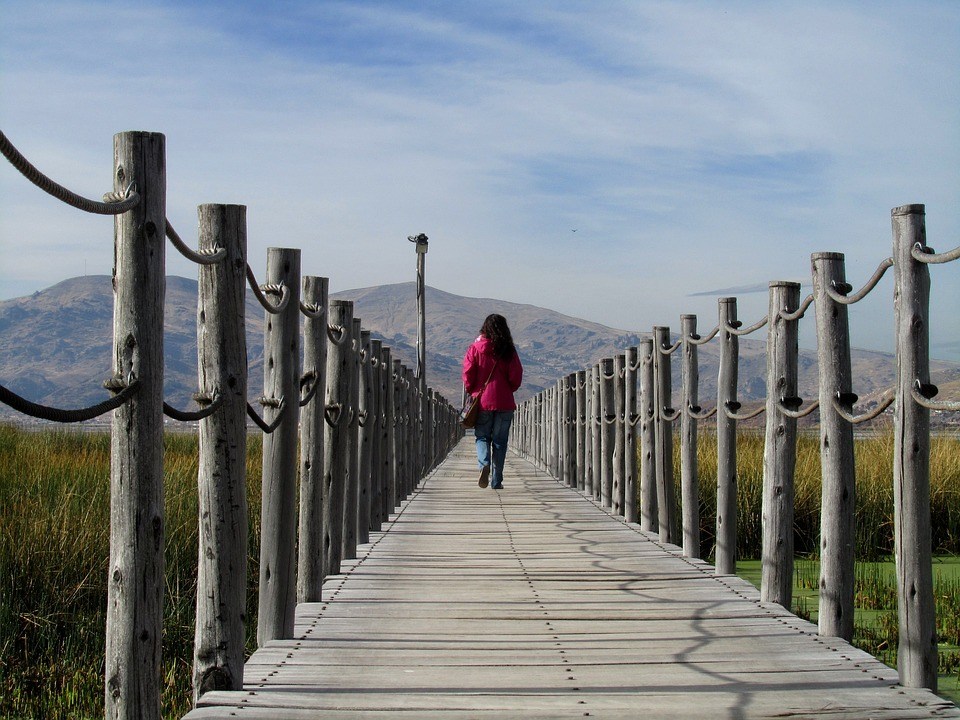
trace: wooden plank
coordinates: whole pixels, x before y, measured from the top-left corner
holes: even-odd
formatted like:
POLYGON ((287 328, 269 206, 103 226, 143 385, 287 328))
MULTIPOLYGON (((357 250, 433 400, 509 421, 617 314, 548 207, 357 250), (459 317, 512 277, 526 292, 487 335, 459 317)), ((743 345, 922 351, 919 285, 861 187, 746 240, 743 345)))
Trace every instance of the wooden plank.
POLYGON ((763 604, 754 586, 734 576, 715 576, 709 564, 683 557, 682 550, 606 512, 594 500, 560 484, 525 461, 508 457, 503 491, 477 489, 469 438, 384 524, 323 586, 324 601, 297 606, 295 638, 269 642, 247 661, 243 692, 208 692, 189 719, 240 717, 255 718, 384 718, 637 717, 638 713, 657 718, 812 716, 865 718, 960 717, 960 710, 924 690, 906 690, 896 685, 896 672, 839 639, 818 637, 816 626, 792 616, 776 604, 763 604))

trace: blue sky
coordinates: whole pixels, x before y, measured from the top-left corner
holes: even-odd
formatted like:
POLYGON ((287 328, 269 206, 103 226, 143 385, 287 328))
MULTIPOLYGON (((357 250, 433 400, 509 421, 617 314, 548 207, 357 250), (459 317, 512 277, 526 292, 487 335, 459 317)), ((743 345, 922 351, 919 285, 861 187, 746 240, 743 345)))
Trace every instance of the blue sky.
MULTIPOLYGON (((75 191, 94 197, 111 188, 112 134, 131 129, 163 132, 167 137, 169 219, 183 236, 195 237, 197 204, 223 201, 248 205, 249 263, 262 275, 267 246, 302 247, 305 273, 329 276, 334 290, 411 280, 416 260, 406 235, 428 233, 427 283, 451 292, 535 304, 629 330, 679 324, 680 313, 697 312, 705 329, 716 323, 716 298, 730 288, 766 287, 768 280, 808 280, 811 252, 844 251, 849 280, 858 287, 890 252, 890 208, 918 201, 927 205, 928 242, 940 251, 960 244, 960 3, 956 2, 399 2, 0 2, 0 129, 40 168, 75 191)), ((0 299, 23 295, 79 274, 110 274, 113 223, 66 208, 29 185, 4 163, 0 170, 0 299)), ((933 267, 933 355, 960 359, 960 267, 933 267)), ((892 341, 892 284, 887 278, 869 300, 852 308, 854 345, 888 350, 892 341)), ((765 292, 738 292, 741 317, 750 323, 766 310, 765 292)), ((170 250, 170 273, 194 277, 197 271, 170 250)))

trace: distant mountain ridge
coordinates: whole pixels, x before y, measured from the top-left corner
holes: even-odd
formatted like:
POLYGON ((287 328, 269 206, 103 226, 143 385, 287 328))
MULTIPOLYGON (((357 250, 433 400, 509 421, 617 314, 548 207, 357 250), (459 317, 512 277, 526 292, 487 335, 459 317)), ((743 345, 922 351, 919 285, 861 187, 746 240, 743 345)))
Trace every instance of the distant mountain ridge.
MULTIPOLYGON (((67 280, 28 296, 0 302, 0 383, 35 402, 62 407, 82 407, 106 398, 102 383, 111 373, 112 289, 110 276, 84 276, 67 280)), ((492 299, 463 297, 430 287, 426 291, 427 331, 427 383, 456 405, 461 398, 460 359, 488 314, 495 312, 507 317, 525 367, 524 385, 517 399, 529 397, 566 374, 583 368, 638 343, 643 333, 615 329, 539 307, 492 299)), ((196 332, 197 281, 171 275, 167 278, 165 320, 165 397, 173 406, 187 408, 197 387, 196 332)), ((409 367, 415 367, 417 320, 415 284, 411 282, 342 291, 331 296, 355 302, 355 314, 374 337, 382 339, 409 367)), ((853 354, 855 390, 866 402, 893 384, 896 364, 890 354, 856 350, 853 354)), ((739 398, 745 405, 765 396, 765 340, 741 340, 739 398)), ((250 397, 261 395, 264 312, 249 292, 246 307, 250 397)), ((700 347, 700 400, 705 407, 716 394, 717 351, 715 342, 700 347)), ((800 350, 800 395, 808 399, 817 396, 816 353, 800 350)), ((960 383, 959 364, 936 361, 932 365, 934 383, 960 383)), ((679 388, 680 370, 675 367, 673 377, 679 388)), ((10 417, 11 411, 0 406, 0 412, 10 417)))

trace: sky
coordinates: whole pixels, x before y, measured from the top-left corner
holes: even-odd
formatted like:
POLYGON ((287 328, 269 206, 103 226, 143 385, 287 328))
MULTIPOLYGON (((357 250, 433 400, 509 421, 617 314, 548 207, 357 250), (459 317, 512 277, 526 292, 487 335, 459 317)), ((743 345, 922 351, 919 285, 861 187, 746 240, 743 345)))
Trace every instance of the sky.
MULTIPOLYGON (((268 246, 301 248, 303 273, 329 277, 332 291, 414 280, 417 257, 408 235, 428 234, 427 284, 452 293, 532 304, 634 332, 664 324, 678 330, 680 314, 696 313, 702 330, 717 324, 717 297, 737 295, 740 318, 750 325, 766 312, 766 286, 771 279, 810 283, 810 254, 825 250, 845 253, 848 281, 859 288, 891 250, 890 210, 899 205, 925 203, 929 244, 940 252, 960 245, 960 1, 648 2, 644 0, 402 2, 298 0, 278 2, 0 0, 0 129, 36 167, 75 192, 95 198, 112 189, 112 135, 129 129, 162 132, 167 139, 167 219, 195 247, 198 204, 214 202, 247 205, 249 264, 262 277, 268 246)), ((40 192, 0 159, 0 299, 22 296, 77 275, 111 274, 113 220, 79 212, 40 192)), ((932 267, 931 354, 960 361, 960 263, 932 267)), ((850 309, 852 342, 856 347, 893 350, 892 272, 869 297, 850 309)), ((168 247, 168 274, 196 277, 196 268, 168 247)), ((801 323, 801 344, 814 348, 812 319, 801 323)))

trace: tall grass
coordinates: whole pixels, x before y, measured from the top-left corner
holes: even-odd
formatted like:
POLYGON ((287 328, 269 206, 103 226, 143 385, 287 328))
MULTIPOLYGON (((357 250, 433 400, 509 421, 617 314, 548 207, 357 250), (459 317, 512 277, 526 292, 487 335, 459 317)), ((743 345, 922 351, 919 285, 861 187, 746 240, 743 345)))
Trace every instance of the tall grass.
MULTIPOLYGON (((874 437, 858 438, 855 444, 856 472, 856 554, 859 559, 876 560, 893 554, 893 462, 894 444, 892 432, 883 432, 874 437)), ((960 554, 960 435, 932 437, 930 464, 932 543, 935 554, 960 554)), ((762 540, 761 517, 764 437, 757 433, 741 433, 737 445, 738 518, 737 557, 745 559, 759 557, 762 540)), ((814 435, 804 434, 798 440, 795 480, 795 549, 798 554, 818 554, 821 491, 819 439, 814 435)), ((712 557, 715 540, 717 449, 715 435, 702 431, 698 438, 701 534, 701 556, 707 558, 712 557)), ((679 443, 674 443, 675 479, 680 477, 679 443)))
MULTIPOLYGON (((102 718, 107 564, 109 557, 109 435, 55 431, 31 432, 0 425, 0 695, 0 717, 57 719, 102 718)), ((162 706, 164 718, 178 718, 189 709, 197 562, 197 437, 172 433, 165 439, 165 573, 162 706)), ((251 517, 250 578, 257 578, 261 458, 259 440, 251 436, 248 457, 248 493, 251 517)), ((248 600, 248 649, 254 646, 256 619, 255 586, 250 582, 248 600)))

